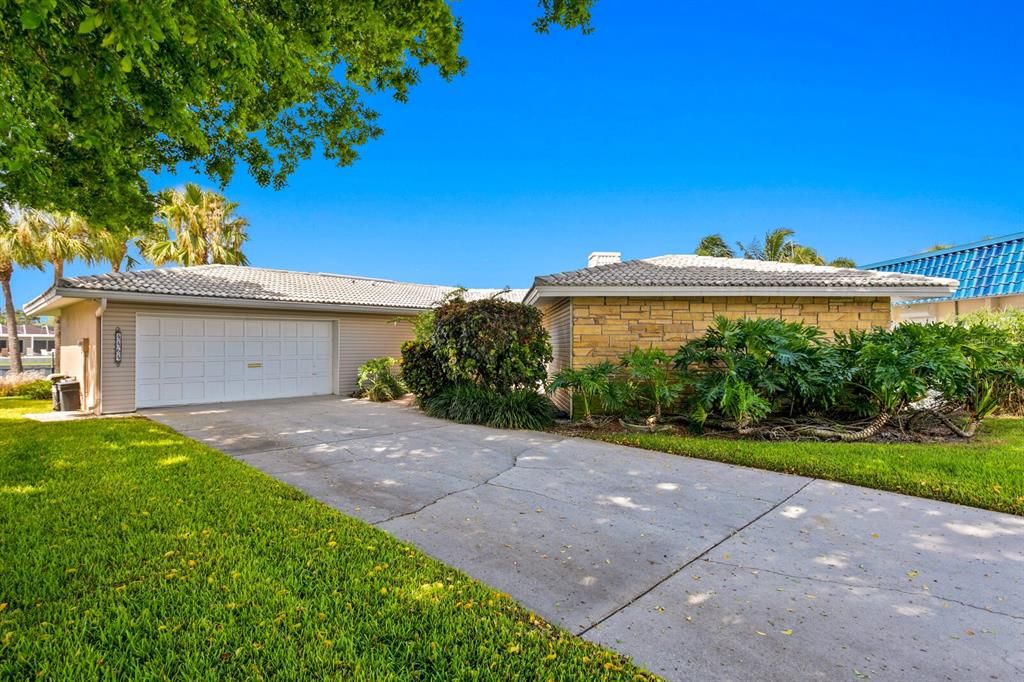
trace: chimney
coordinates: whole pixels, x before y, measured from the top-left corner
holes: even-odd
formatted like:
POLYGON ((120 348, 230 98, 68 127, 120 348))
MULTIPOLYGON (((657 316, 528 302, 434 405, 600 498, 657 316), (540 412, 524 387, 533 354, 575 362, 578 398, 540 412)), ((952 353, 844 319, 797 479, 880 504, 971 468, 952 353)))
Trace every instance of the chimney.
POLYGON ((598 266, 612 264, 621 262, 621 252, 593 252, 588 256, 587 265, 588 268, 598 266))

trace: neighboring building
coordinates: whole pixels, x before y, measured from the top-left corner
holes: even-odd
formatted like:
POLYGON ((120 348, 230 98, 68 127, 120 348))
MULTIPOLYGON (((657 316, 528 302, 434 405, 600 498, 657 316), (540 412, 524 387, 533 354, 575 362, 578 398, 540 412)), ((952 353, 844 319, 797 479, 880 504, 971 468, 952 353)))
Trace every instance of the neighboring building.
POLYGON ((996 310, 1010 308, 1024 309, 1024 232, 1012 235, 861 266, 863 269, 894 273, 901 273, 957 279, 961 286, 953 293, 941 297, 902 302, 894 307, 894 318, 898 321, 941 321, 979 310, 996 310))
MULTIPOLYGON (((61 372, 79 377, 83 386, 83 407, 102 413, 128 412, 144 407, 353 392, 358 365, 375 356, 398 356, 402 342, 412 337, 411 317, 435 305, 454 288, 341 275, 305 273, 237 266, 208 265, 67 278, 24 307, 29 314, 57 314, 62 325, 61 372)), ((676 256, 621 262, 617 252, 594 255, 603 265, 537 278, 531 290, 468 290, 467 299, 498 295, 510 300, 524 300, 542 307, 556 357, 551 371, 612 357, 635 346, 657 345, 673 351, 681 342, 702 333, 716 314, 731 316, 765 316, 818 323, 827 330, 861 328, 889 324, 891 300, 950 295, 956 282, 918 276, 755 261, 676 256)))
MULTIPOLYGON (((53 354, 55 337, 53 327, 49 325, 27 324, 18 324, 17 328, 19 349, 23 356, 48 356, 53 354)), ((4 324, 0 322, 0 357, 5 357, 9 355, 7 334, 8 330, 4 324)))
MULTIPOLYGON (((658 347, 672 353, 684 342, 702 335, 718 315, 729 318, 766 317, 818 325, 829 334, 838 330, 861 329, 890 325, 891 303, 928 296, 947 296, 956 289, 956 281, 895 273, 866 272, 862 270, 739 259, 676 255, 618 262, 618 254, 592 254, 587 268, 537 277, 524 300, 543 308, 555 355, 550 371, 615 359, 633 347, 658 347)), ((555 398, 561 409, 572 411, 568 395, 555 398)))

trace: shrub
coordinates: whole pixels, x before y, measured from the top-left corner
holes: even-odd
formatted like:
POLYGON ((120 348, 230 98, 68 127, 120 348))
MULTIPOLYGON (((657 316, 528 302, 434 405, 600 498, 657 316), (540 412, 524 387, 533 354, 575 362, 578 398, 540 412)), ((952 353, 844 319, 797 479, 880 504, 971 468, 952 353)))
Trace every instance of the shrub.
POLYGON ((692 423, 700 429, 710 414, 720 414, 735 422, 740 429, 771 414, 786 412, 790 414, 829 409, 838 401, 850 373, 835 349, 825 342, 822 331, 814 326, 771 319, 749 319, 729 320, 719 316, 704 337, 685 343, 674 356, 674 363, 692 389, 689 404, 692 423))
POLYGON ((404 395, 406 389, 393 371, 399 362, 395 359, 390 357, 380 357, 369 360, 358 369, 357 382, 360 392, 372 401, 381 402, 391 401, 404 395))
POLYGON ((621 356, 621 366, 624 370, 625 386, 625 399, 639 402, 649 415, 648 421, 654 423, 661 420, 663 409, 673 404, 680 396, 682 387, 678 377, 672 368, 669 356, 658 348, 648 349, 635 348, 621 356))
POLYGON ((569 367, 561 370, 554 376, 547 386, 547 391, 550 395, 558 390, 569 390, 574 397, 579 397, 583 409, 584 419, 587 423, 593 424, 592 407, 596 402, 606 408, 619 407, 620 399, 616 377, 617 368, 610 362, 606 361, 577 369, 569 367))
POLYGON ((463 423, 479 424, 499 428, 541 430, 553 424, 554 406, 547 397, 530 388, 519 388, 508 391, 497 391, 481 385, 467 382, 461 382, 448 386, 436 395, 421 399, 421 405, 428 415, 463 423))
POLYGON ((40 377, 39 373, 24 372, 17 374, 9 373, 0 377, 0 397, 20 397, 32 399, 51 399, 51 381, 40 377))
MULTIPOLYGON (((978 311, 962 316, 959 320, 968 327, 982 326, 995 329, 1006 333, 1010 341, 1019 348, 1024 347, 1024 310, 1011 309, 996 311, 978 311)), ((1000 411, 1007 414, 1019 416, 1024 416, 1024 388, 1018 387, 1010 387, 1000 401, 1000 411)))
POLYGON ((446 366, 442 360, 434 351, 433 347, 429 341, 414 340, 405 342, 402 346, 401 372, 402 380, 411 392, 421 399, 436 395, 452 383, 448 376, 446 366))
POLYGON ((519 388, 536 388, 546 377, 546 364, 552 360, 552 351, 548 335, 542 324, 542 313, 534 306, 492 298, 468 302, 459 296, 452 296, 435 310, 432 340, 434 351, 446 364, 448 376, 454 381, 480 384, 498 392, 504 392, 519 388))

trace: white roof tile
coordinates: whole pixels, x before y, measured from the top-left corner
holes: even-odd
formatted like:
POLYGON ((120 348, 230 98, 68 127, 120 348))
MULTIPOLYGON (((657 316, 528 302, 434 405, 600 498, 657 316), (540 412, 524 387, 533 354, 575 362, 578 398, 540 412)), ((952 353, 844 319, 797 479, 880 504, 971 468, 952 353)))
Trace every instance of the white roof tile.
MULTIPOLYGON (((62 280, 58 288, 62 290, 80 290, 162 295, 177 295, 216 299, 236 299, 392 308, 427 309, 438 302, 456 287, 409 283, 363 277, 322 273, 308 273, 255 267, 224 265, 205 265, 192 267, 164 268, 66 278, 62 280)), ((465 297, 469 300, 498 295, 507 300, 522 301, 526 290, 467 289, 465 297)))

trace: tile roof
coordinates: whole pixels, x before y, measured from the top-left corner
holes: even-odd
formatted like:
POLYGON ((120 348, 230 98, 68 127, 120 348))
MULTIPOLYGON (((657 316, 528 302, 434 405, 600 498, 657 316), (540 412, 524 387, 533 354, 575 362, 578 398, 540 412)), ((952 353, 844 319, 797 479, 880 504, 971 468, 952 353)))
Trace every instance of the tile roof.
MULTIPOLYGON (((322 273, 308 273, 255 267, 224 265, 205 265, 179 268, 163 268, 67 278, 61 280, 58 289, 72 296, 75 291, 86 291, 185 296, 214 299, 241 299, 274 302, 422 309, 431 307, 456 287, 409 283, 363 277, 322 273)), ((526 290, 509 290, 503 294, 501 289, 468 289, 465 295, 468 301, 499 294, 507 300, 522 301, 526 290)))
MULTIPOLYGON (((53 328, 47 325, 27 324, 16 325, 18 335, 31 336, 54 336, 53 328)), ((7 326, 0 321, 0 338, 5 338, 7 333, 7 326)))
POLYGON ((1024 232, 1003 237, 861 266, 866 269, 890 273, 904 273, 953 278, 960 280, 960 288, 953 295, 931 301, 1010 295, 1024 293, 1024 232))
POLYGON ((627 287, 845 287, 855 288, 920 287, 954 286, 957 282, 900 273, 886 273, 848 268, 794 264, 755 260, 687 255, 666 255, 658 257, 625 261, 618 263, 584 268, 535 278, 534 286, 627 287))

